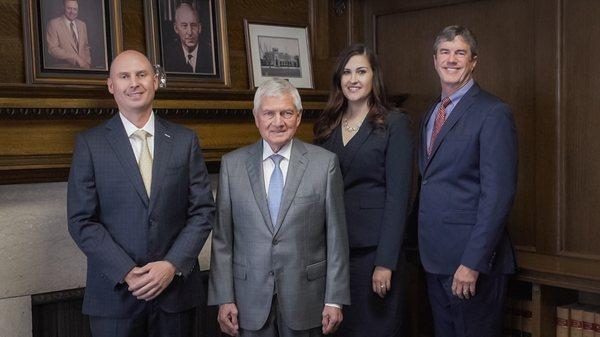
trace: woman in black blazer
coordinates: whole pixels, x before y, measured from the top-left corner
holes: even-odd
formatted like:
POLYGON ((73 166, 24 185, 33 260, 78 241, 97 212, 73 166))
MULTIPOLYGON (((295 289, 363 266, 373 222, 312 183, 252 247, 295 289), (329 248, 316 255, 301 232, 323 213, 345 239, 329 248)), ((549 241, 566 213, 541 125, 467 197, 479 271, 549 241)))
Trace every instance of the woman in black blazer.
POLYGON ((338 155, 345 185, 344 196, 350 247, 350 268, 351 306, 344 308, 344 319, 336 336, 379 337, 390 337, 401 336, 402 314, 402 284, 400 275, 403 267, 402 245, 412 176, 412 143, 407 115, 390 109, 386 100, 380 67, 376 55, 363 45, 352 45, 338 57, 328 104, 314 126, 315 142, 338 155))

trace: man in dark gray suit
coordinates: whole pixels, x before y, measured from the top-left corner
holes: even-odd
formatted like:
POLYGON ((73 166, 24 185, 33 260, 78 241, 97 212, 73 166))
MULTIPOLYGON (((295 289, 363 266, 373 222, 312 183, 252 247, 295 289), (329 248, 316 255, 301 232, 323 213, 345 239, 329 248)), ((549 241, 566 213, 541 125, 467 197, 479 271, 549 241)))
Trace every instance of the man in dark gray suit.
POLYGON ((202 302, 203 292, 198 262, 198 255, 210 231, 214 213, 214 206, 206 168, 196 134, 190 130, 156 117, 151 108, 158 80, 150 63, 144 55, 135 51, 124 51, 113 60, 107 85, 119 108, 119 113, 108 121, 78 135, 68 184, 68 214, 69 230, 74 240, 88 258, 87 281, 82 313, 90 315, 90 323, 93 336, 191 336, 195 309, 202 302))
POLYGON ((250 336, 317 336, 334 332, 342 320, 341 305, 349 305, 348 243, 343 204, 343 185, 337 157, 333 153, 293 138, 300 123, 302 107, 298 92, 287 80, 273 79, 262 84, 255 93, 253 114, 262 139, 256 143, 227 154, 222 159, 217 201, 218 219, 213 232, 209 304, 219 305, 219 321, 222 331, 231 335, 250 336))

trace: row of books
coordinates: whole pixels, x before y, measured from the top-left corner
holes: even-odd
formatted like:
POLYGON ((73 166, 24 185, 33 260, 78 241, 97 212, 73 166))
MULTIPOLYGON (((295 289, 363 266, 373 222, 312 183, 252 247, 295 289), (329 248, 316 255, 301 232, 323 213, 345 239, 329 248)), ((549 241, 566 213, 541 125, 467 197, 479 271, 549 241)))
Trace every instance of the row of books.
POLYGON ((507 300, 503 331, 503 335, 507 337, 532 337, 532 302, 529 300, 524 300, 512 298, 508 298, 507 300))
POLYGON ((600 307, 597 307, 575 303, 570 305, 560 306, 556 307, 556 337, 600 337, 600 307))

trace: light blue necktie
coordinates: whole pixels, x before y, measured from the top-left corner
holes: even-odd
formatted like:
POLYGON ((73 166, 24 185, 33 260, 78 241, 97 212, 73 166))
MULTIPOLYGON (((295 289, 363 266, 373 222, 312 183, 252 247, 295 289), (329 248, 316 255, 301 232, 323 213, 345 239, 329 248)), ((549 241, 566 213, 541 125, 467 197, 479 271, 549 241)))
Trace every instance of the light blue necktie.
POLYGON ((280 164, 284 157, 278 154, 274 154, 269 157, 273 162, 275 166, 272 174, 270 178, 268 193, 268 204, 273 227, 276 231, 276 224, 280 206, 284 186, 283 177, 282 171, 280 167, 280 164))

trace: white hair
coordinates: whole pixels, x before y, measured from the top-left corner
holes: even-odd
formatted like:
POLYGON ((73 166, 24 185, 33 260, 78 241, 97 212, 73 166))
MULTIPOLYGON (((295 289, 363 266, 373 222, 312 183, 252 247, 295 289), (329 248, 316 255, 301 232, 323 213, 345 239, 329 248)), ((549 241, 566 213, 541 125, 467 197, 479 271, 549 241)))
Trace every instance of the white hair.
POLYGON ((288 94, 292 95, 294 105, 296 109, 300 112, 302 111, 302 106, 300 96, 298 90, 287 80, 279 78, 273 78, 265 81, 259 86, 255 93, 253 105, 253 111, 256 112, 259 108, 261 104, 262 97, 279 97, 288 94))

